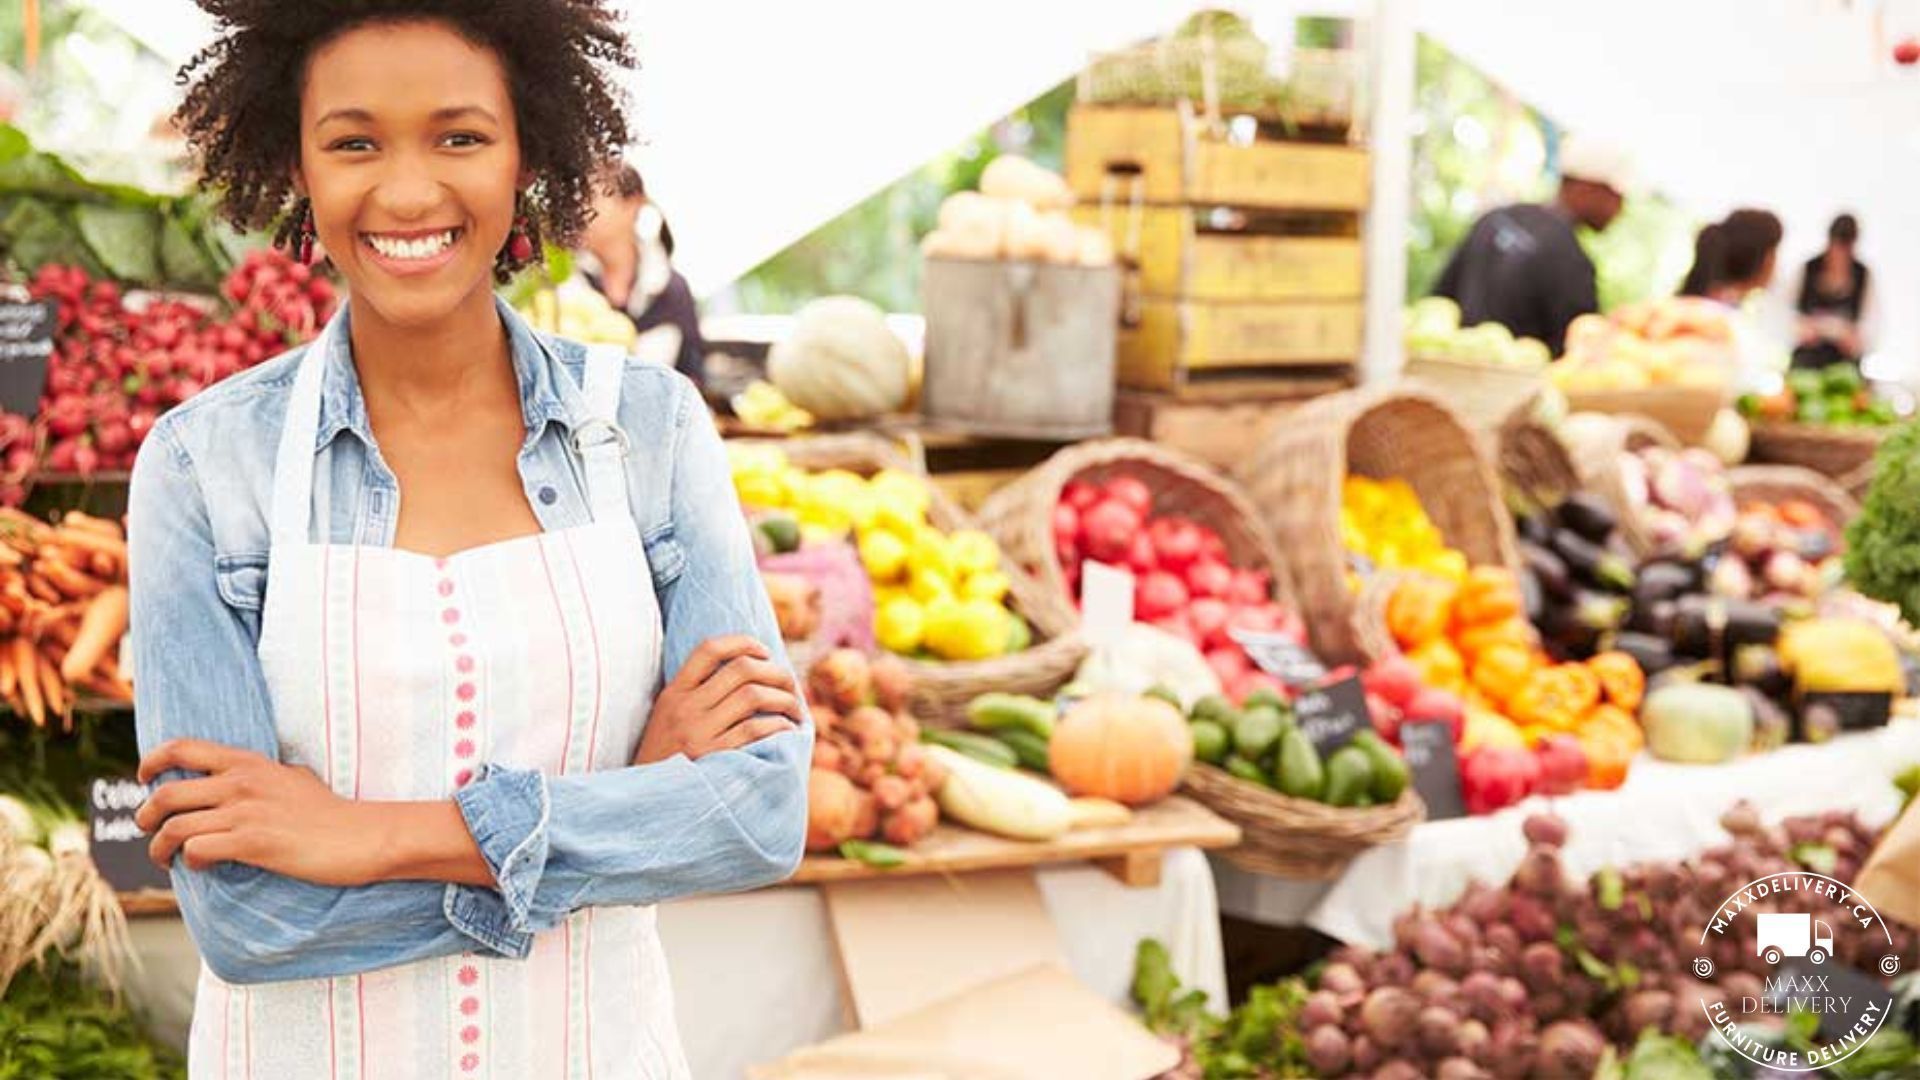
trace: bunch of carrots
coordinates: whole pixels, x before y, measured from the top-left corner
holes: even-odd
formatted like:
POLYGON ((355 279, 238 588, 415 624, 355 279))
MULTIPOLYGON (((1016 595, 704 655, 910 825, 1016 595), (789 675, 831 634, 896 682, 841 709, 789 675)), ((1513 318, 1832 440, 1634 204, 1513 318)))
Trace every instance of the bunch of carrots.
POLYGON ((131 702, 133 690, 119 669, 118 647, 128 624, 127 551, 124 529, 116 522, 73 511, 52 524, 17 510, 0 508, 0 697, 39 728, 56 716, 69 731, 76 689, 108 701, 131 702))

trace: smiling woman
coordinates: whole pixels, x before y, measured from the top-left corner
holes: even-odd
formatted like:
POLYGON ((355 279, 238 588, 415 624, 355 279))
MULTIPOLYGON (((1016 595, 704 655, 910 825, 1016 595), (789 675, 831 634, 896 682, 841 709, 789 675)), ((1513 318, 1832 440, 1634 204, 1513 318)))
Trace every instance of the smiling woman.
POLYGON ((348 283, 351 300, 315 343, 213 387, 154 426, 135 469, 130 511, 132 627, 143 780, 160 782, 139 815, 205 961, 190 1047, 193 1077, 685 1077, 652 903, 769 883, 788 875, 801 854, 811 734, 737 507, 709 496, 728 485, 724 452, 695 389, 674 371, 535 333, 493 296, 492 285, 535 257, 542 233, 566 242, 582 229, 595 183, 628 131, 613 78, 632 58, 602 0, 204 0, 223 36, 189 65, 181 121, 230 217, 309 257, 322 252, 348 283))

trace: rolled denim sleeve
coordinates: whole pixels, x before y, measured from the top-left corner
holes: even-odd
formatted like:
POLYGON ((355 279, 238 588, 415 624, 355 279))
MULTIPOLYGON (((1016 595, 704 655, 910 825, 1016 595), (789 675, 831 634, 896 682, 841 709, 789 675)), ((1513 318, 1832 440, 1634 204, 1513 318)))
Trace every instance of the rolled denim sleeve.
MULTIPOLYGON (((771 884, 790 876, 802 856, 806 824, 806 788, 813 733, 809 723, 735 750, 584 775, 548 776, 525 770, 489 767, 455 797, 493 873, 517 931, 548 929, 579 907, 652 903, 694 894, 733 891, 771 884)), ((734 497, 722 442, 691 384, 676 377, 676 430, 669 511, 675 540, 685 564, 660 597, 664 625, 663 668, 669 681, 700 643, 715 636, 746 634, 759 639, 783 665, 787 662, 773 612, 758 571, 746 524, 734 497)))
MULTIPOLYGON (((137 460, 130 495, 129 530, 131 592, 130 643, 133 653, 138 741, 142 754, 171 739, 207 740, 278 758, 271 703, 251 630, 220 595, 213 532, 202 487, 169 418, 154 427, 137 460)), ((215 974, 232 983, 256 983, 359 973, 420 959, 475 951, 508 956, 526 956, 532 939, 511 928, 501 896, 486 889, 454 893, 438 882, 400 882, 353 888, 319 886, 233 862, 196 872, 177 859, 170 874, 182 915, 202 956, 215 974)))

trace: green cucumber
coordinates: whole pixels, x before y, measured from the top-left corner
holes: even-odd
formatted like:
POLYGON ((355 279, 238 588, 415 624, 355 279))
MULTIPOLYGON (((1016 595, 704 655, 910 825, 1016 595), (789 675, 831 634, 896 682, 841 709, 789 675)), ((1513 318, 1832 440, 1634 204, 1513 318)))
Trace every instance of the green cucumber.
POLYGON ((906 852, 899 847, 882 842, 858 840, 846 840, 839 845, 838 850, 842 857, 878 869, 894 869, 906 863, 906 852))
POLYGON ((1044 739, 1051 737, 1054 728, 1056 711, 1052 703, 1029 696, 998 692, 990 692, 975 697, 967 706, 968 721, 977 729, 999 734, 1011 731, 1025 731, 1044 739))
POLYGON ((1028 730, 1012 729, 997 732, 994 737, 1011 749, 1021 767, 1044 773, 1050 770, 1050 757, 1049 740, 1028 730))
POLYGON ((1009 769, 1017 768, 1019 761, 1015 751, 1005 743, 991 736, 972 732, 926 727, 921 730, 921 741, 946 747, 988 765, 1009 769))

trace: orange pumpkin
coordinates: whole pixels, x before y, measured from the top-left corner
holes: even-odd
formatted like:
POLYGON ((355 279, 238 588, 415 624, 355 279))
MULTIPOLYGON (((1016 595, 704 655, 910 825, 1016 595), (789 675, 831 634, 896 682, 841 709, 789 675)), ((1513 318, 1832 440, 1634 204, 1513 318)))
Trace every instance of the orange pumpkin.
POLYGON ((1098 694, 1074 704, 1057 725, 1049 744, 1050 771, 1070 794, 1111 799, 1131 806, 1157 801, 1174 792, 1192 758, 1192 735, 1178 710, 1160 699, 1116 694, 1098 694))

